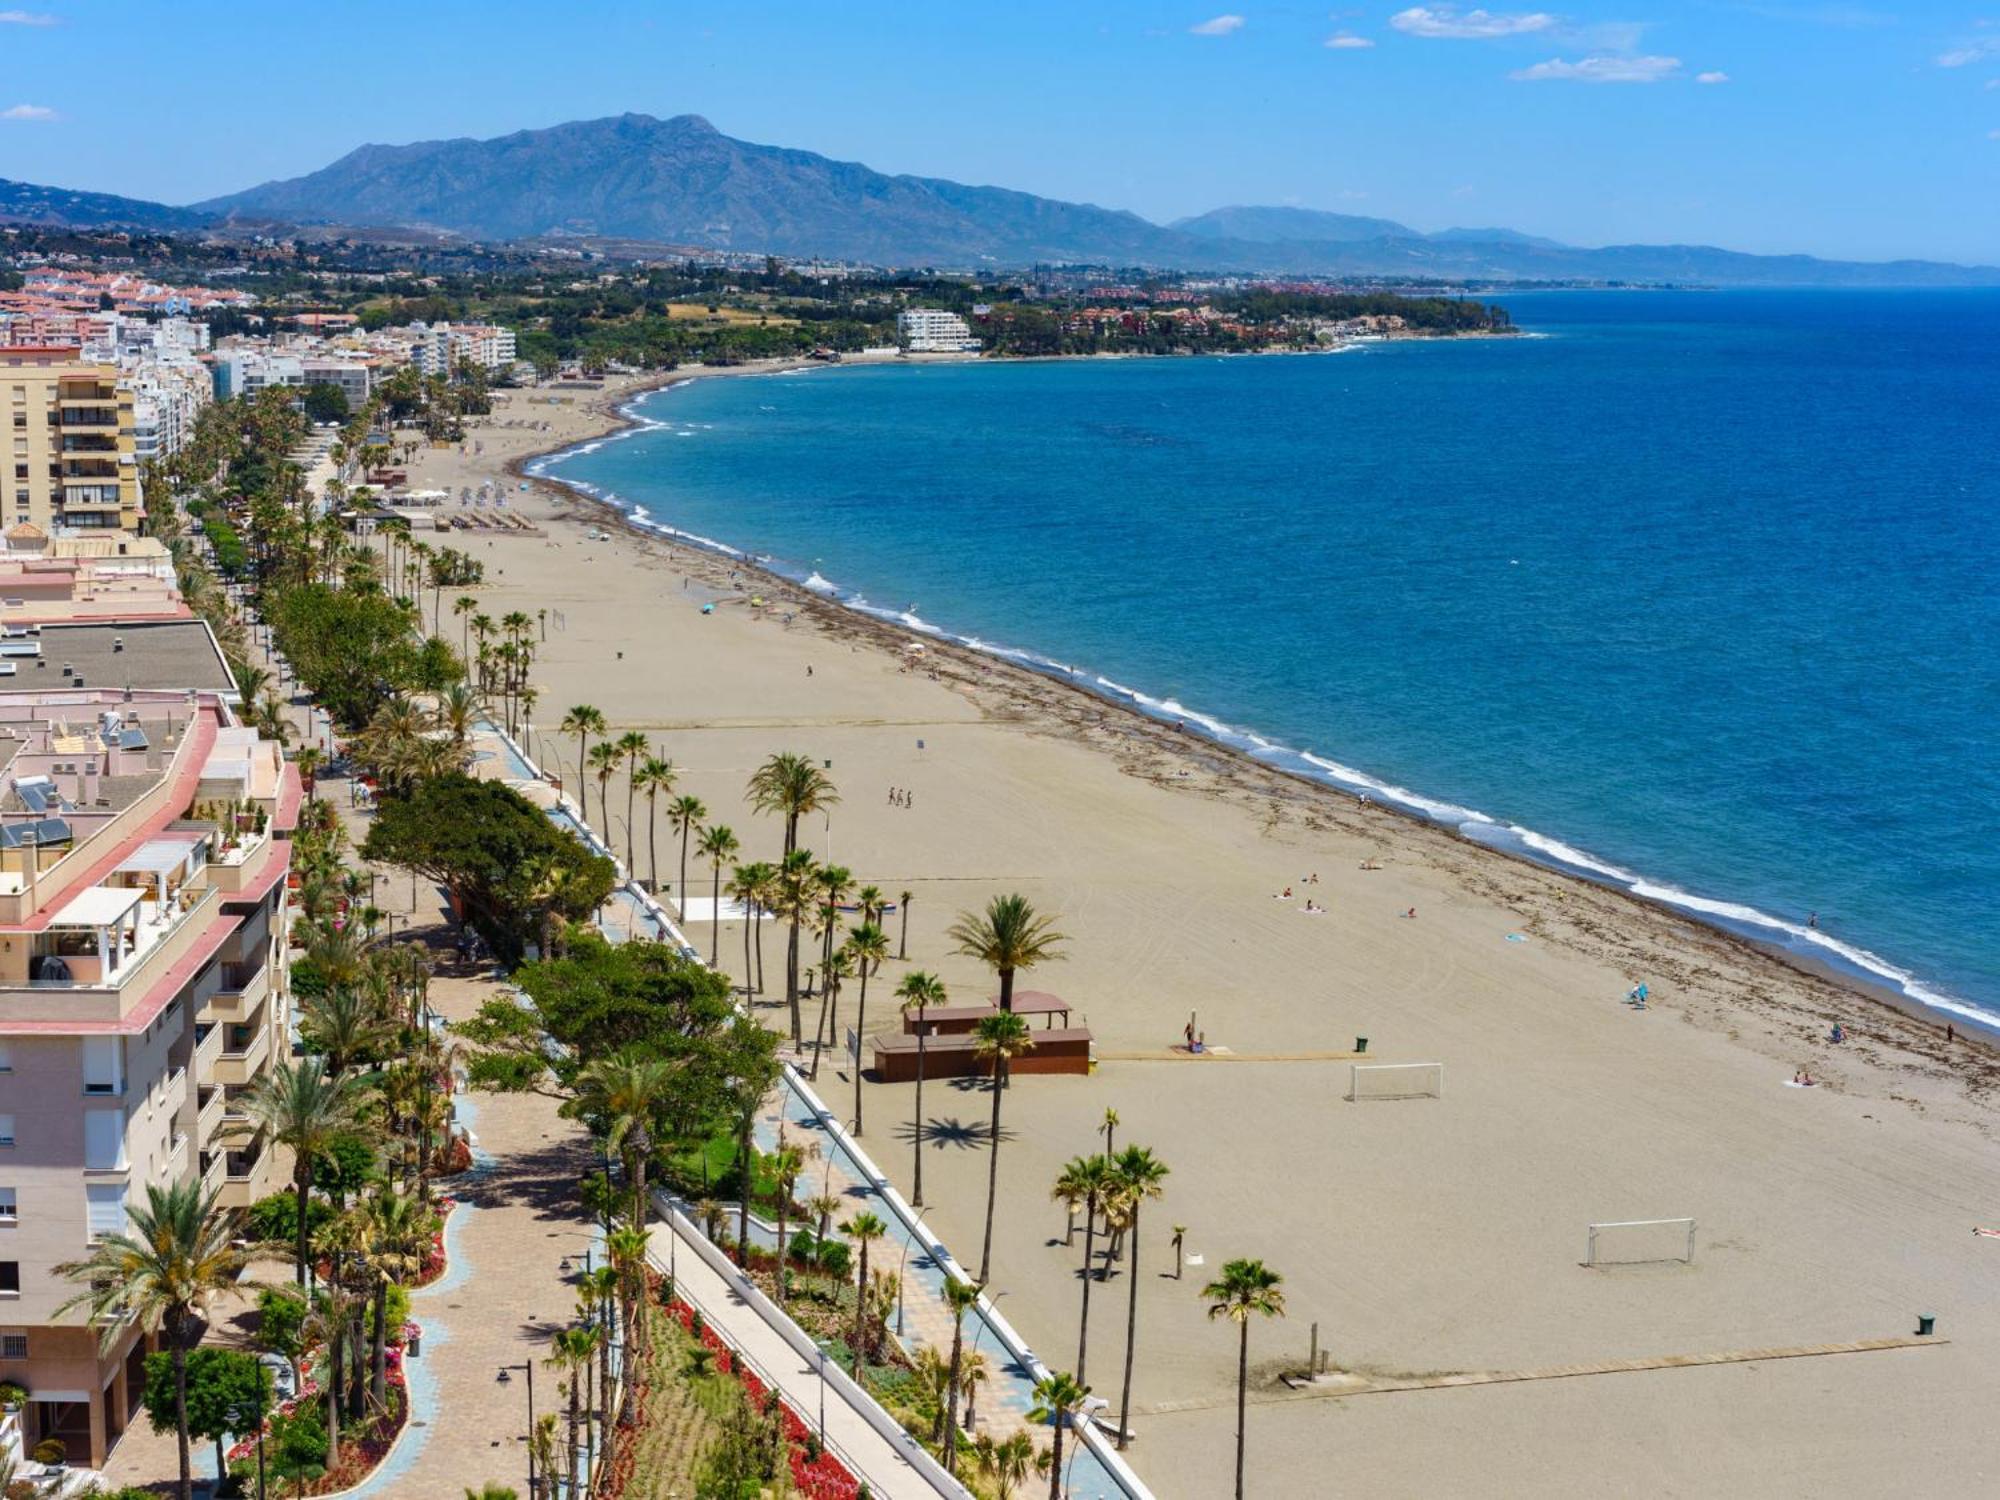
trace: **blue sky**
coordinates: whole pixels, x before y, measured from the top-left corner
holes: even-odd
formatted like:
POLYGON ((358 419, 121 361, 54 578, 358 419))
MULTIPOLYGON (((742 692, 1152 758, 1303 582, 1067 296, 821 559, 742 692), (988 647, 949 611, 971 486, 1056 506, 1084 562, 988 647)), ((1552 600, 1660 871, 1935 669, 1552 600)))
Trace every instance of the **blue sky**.
POLYGON ((0 176, 182 202, 317 168, 360 143, 488 134, 619 112, 702 113, 731 135, 864 161, 878 169, 988 182, 1170 218, 1230 203, 1285 203, 1394 218, 1420 227, 1507 225, 1583 244, 1677 241, 1866 258, 1910 255, 2000 263, 2000 5, 1880 0, 1599 0, 1335 6, 1222 0, 1177 4, 819 0, 809 4, 644 4, 341 0, 317 5, 148 0, 0 0, 0 176))

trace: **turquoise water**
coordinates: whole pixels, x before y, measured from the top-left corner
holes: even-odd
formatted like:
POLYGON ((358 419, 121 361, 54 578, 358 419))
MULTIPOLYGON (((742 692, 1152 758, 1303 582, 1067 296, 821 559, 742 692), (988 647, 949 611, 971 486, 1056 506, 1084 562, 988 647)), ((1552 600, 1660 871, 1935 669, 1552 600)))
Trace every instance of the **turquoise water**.
POLYGON ((1396 801, 1470 834, 1693 909, 1726 926, 1854 969, 1963 1014, 2000 1016, 2000 729, 2000 293, 1530 294, 1504 299, 1530 339, 1379 346, 1334 356, 860 368, 682 385, 644 399, 636 431, 546 462, 548 471, 625 503, 640 521, 738 548, 851 603, 1000 648, 1284 765, 1396 801))

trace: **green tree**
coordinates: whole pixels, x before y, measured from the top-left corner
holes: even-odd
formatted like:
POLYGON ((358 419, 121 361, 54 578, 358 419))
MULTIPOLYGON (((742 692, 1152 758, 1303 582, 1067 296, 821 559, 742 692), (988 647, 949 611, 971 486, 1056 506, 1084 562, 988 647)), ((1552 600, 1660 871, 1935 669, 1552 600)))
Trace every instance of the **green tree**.
POLYGON ((129 1207, 129 1229, 101 1236, 85 1260, 56 1265, 55 1273, 85 1288, 59 1306, 57 1315, 81 1308, 101 1330, 101 1345, 107 1352, 117 1345, 129 1323, 164 1338, 172 1365, 179 1500, 192 1500, 187 1356, 200 1320, 214 1295, 234 1287, 250 1256, 236 1245, 236 1216, 218 1210, 213 1192, 204 1196, 193 1182, 164 1188, 148 1184, 146 1205, 129 1207))
POLYGON ((1078 1379, 1083 1379, 1087 1365, 1088 1325, 1091 1286, 1098 1277, 1094 1252, 1094 1241, 1099 1209, 1117 1186, 1112 1162, 1102 1155, 1074 1158, 1060 1173, 1051 1195, 1066 1203, 1081 1202, 1085 1218, 1085 1236, 1079 1328, 1078 1379))
POLYGON ((1067 1373, 1052 1372, 1035 1384, 1033 1393, 1036 1404, 1029 1415, 1031 1421, 1050 1423, 1053 1432, 1050 1468, 1050 1500, 1062 1500, 1062 1457, 1065 1431, 1074 1424, 1090 1394, 1090 1388, 1067 1373))
POLYGON ((791 1039, 795 1047, 801 1044, 802 1034, 799 975, 801 926, 811 921, 814 911, 814 888, 818 864, 809 850, 793 850, 776 868, 774 882, 775 912, 788 923, 786 962, 786 997, 789 1014, 791 1039))
POLYGON ((923 1086, 925 1078, 928 1025, 927 1012, 930 1007, 943 1005, 947 998, 946 986, 936 975, 925 971, 912 971, 903 978, 896 991, 904 1016, 915 1015, 917 1042, 917 1067, 912 1129, 913 1145, 913 1188, 911 1202, 914 1207, 923 1207, 922 1168, 926 1129, 923 1114, 923 1086))
POLYGON ((739 843, 732 830, 725 825, 714 825, 703 829, 696 851, 711 863, 713 881, 712 892, 711 933, 712 941, 710 962, 712 966, 719 966, 719 942, 722 924, 720 902, 722 865, 732 858, 739 848, 739 843))
MULTIPOLYGON (((254 1355, 231 1350, 198 1347, 185 1352, 185 1418, 189 1437, 214 1441, 218 1474, 226 1474, 224 1438, 255 1433, 271 1403, 271 1377, 254 1355)), ((142 1401, 153 1431, 163 1434, 175 1432, 180 1421, 180 1382, 173 1353, 162 1350, 145 1356, 142 1401)))
POLYGON ((859 1247, 855 1328, 852 1349, 853 1375, 857 1385, 865 1388, 863 1365, 870 1344, 867 1321, 870 1248, 873 1242, 886 1236, 887 1228, 883 1221, 872 1212, 864 1211, 856 1214, 840 1228, 859 1247))
POLYGON ((1235 1475, 1235 1494, 1238 1500, 1245 1496, 1244 1477, 1248 1371, 1248 1328, 1253 1315, 1267 1318, 1285 1315, 1285 1298, 1280 1288, 1283 1278, 1256 1259, 1237 1259, 1225 1263, 1218 1278, 1205 1286, 1201 1294, 1209 1303, 1209 1319, 1227 1318, 1239 1326, 1239 1359, 1235 1475))
POLYGON ((869 977, 873 968, 886 957, 888 949, 886 934, 871 921, 865 921, 849 935, 846 946, 853 962, 859 983, 856 1020, 857 1055, 853 1065, 854 1100, 853 1133, 858 1138, 863 1132, 862 1105, 862 1083, 863 1067, 859 1048, 867 1046, 866 1003, 869 977))
POLYGON ((1131 1258, 1128 1274, 1128 1317, 1120 1405, 1120 1420, 1117 1445, 1121 1451, 1128 1446, 1131 1426, 1131 1392, 1135 1351, 1140 1278, 1140 1209, 1144 1201, 1161 1197, 1169 1168, 1145 1148, 1130 1144, 1112 1160, 1119 1191, 1129 1216, 1128 1232, 1131 1258))
POLYGON ((1007 1085, 1009 1065, 1013 1059, 1031 1050, 1034 1044, 1032 1034, 1025 1020, 1008 1010, 981 1018, 975 1029, 975 1054, 990 1066, 992 1077, 990 1088, 992 1110, 989 1134, 989 1186, 979 1279, 981 1286, 989 1280, 993 1221, 997 1202, 998 1159, 1001 1142, 1001 1101, 1007 1085))
POLYGON ((305 414, 313 423, 343 423, 348 419, 350 410, 347 398, 338 386, 325 383, 314 383, 305 387, 302 397, 305 414))
POLYGON ((689 794, 675 799, 669 806, 670 826, 680 835, 680 875, 675 900, 676 909, 685 917, 685 906, 687 890, 687 869, 690 837, 701 827, 708 811, 702 800, 689 794))
POLYGON ((836 805, 840 799, 832 779, 807 756, 793 752, 774 753, 752 774, 745 792, 755 811, 780 814, 784 820, 784 854, 789 855, 797 846, 798 823, 802 816, 836 805))
POLYGON ((649 755, 642 760, 632 773, 635 785, 645 795, 648 805, 649 887, 656 897, 659 892, 656 837, 658 802, 659 796, 671 793, 679 773, 670 759, 649 755))
POLYGON ((561 733, 578 735, 577 768, 577 784, 579 801, 584 821, 588 821, 587 789, 585 781, 589 738, 593 735, 603 735, 609 731, 605 715, 595 707, 587 704, 572 707, 559 724, 561 733))
POLYGON ((268 1287, 260 1290, 258 1323, 253 1346, 260 1351, 279 1355, 288 1361, 292 1370, 294 1390, 303 1387, 301 1361, 305 1351, 304 1328, 309 1312, 308 1305, 301 1295, 285 1287, 268 1287))
POLYGON ((608 790, 610 782, 623 762, 623 754, 616 742, 606 740, 592 746, 588 758, 589 770, 599 786, 600 818, 606 848, 611 847, 612 829, 608 804, 608 790))
POLYGON ((293 1181, 296 1209, 295 1274, 300 1285, 306 1283, 311 1262, 308 1244, 310 1200, 317 1163, 338 1136, 352 1132, 360 1122, 361 1094, 355 1078, 333 1076, 319 1058, 308 1058, 296 1063, 278 1062, 241 1099, 249 1133, 264 1132, 272 1144, 289 1148, 293 1154, 293 1181))
POLYGON ((963 1371, 964 1321, 967 1313, 976 1308, 980 1295, 978 1287, 954 1277, 946 1277, 941 1294, 953 1318, 954 1328, 947 1378, 947 1401, 941 1414, 942 1428, 939 1438, 943 1445, 946 1470, 955 1474, 959 1441, 958 1402, 963 1371))
POLYGON ((1015 971, 1062 958, 1059 945, 1067 940, 1065 935, 1052 929, 1052 918, 1039 915, 1025 896, 1011 894, 993 897, 983 914, 962 913, 947 932, 960 954, 980 960, 997 973, 1000 989, 1000 1009, 1011 1012, 1015 971))
POLYGON ((667 1059, 623 1054, 593 1062, 579 1078, 578 1110, 598 1125, 608 1150, 620 1153, 632 1188, 631 1222, 641 1226, 650 1220, 646 1197, 646 1168, 653 1146, 651 1123, 675 1079, 675 1065, 667 1059))
POLYGON ((651 759, 651 745, 646 735, 638 730, 631 730, 622 735, 616 743, 627 776, 626 867, 631 878, 637 880, 637 874, 634 850, 635 798, 639 789, 638 774, 641 764, 651 759))

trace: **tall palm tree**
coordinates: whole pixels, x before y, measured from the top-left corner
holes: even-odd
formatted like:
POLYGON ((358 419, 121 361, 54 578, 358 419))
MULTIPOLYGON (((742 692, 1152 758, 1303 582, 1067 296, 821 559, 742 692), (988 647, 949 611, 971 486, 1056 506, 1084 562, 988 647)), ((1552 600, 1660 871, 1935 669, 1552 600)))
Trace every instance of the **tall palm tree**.
POLYGON ((1087 1364, 1088 1321, 1091 1287, 1096 1277, 1094 1242, 1098 1211, 1118 1186, 1111 1161, 1102 1155, 1074 1158, 1062 1171, 1051 1194, 1061 1201, 1070 1202, 1080 1197, 1085 1213, 1085 1235, 1079 1332, 1078 1379, 1084 1378, 1087 1364))
POLYGON ((588 757, 589 768, 599 787, 602 831, 606 848, 610 848, 613 834, 608 805, 608 786, 623 762, 623 753, 615 742, 604 740, 591 747, 588 757))
POLYGON ((745 973, 743 991, 747 1000, 755 994, 754 974, 752 954, 754 929, 758 926, 759 916, 756 903, 761 890, 761 869, 765 868, 753 862, 736 866, 727 887, 727 894, 745 911, 744 938, 744 955, 745 973))
POLYGON ((376 1000, 359 988, 339 987, 311 997, 300 1003, 300 1037, 308 1051, 324 1059, 329 1075, 341 1076, 352 1063, 375 1057, 389 1039, 392 1031, 381 1015, 376 1000))
POLYGON ((962 913, 947 932, 960 954, 980 960, 997 973, 1000 987, 1000 1009, 1011 1012, 1015 971, 1064 957, 1058 946, 1066 940, 1065 935, 1052 929, 1053 918, 1037 914, 1031 903, 1019 893, 993 897, 983 914, 962 913))
POLYGON ((856 1214, 840 1228, 859 1246, 855 1333, 852 1349, 853 1376, 857 1385, 865 1388, 862 1368, 867 1348, 868 1267, 871 1244, 888 1233, 885 1223, 872 1212, 864 1211, 856 1214))
POLYGON ((567 1397, 567 1495, 581 1496, 581 1454, 580 1433, 582 1384, 595 1360, 595 1330, 571 1327, 558 1330, 551 1339, 551 1354, 545 1362, 565 1374, 564 1386, 567 1397))
POLYGON ((915 1014, 918 1045, 915 1097, 913 1107, 913 1179, 912 1206, 923 1207, 922 1171, 925 1135, 922 1096, 926 1067, 927 1031, 927 1009, 945 1003, 947 996, 946 986, 935 974, 918 970, 905 975, 896 992, 904 1015, 915 1014))
POLYGON ((902 889, 898 896, 899 929, 898 950, 896 956, 899 962, 907 958, 907 935, 909 910, 913 897, 913 892, 908 889, 902 889))
POLYGON ((989 1064, 992 1072, 992 1110, 989 1147, 989 1188, 979 1279, 981 1286, 989 1280, 992 1229, 997 1197, 997 1167, 1001 1136, 1001 1102, 1011 1061, 1031 1050, 1035 1042, 1025 1019, 1006 1010, 981 1019, 974 1031, 976 1056, 989 1064))
POLYGON ((1146 1199, 1161 1197, 1169 1169, 1146 1148, 1130 1145, 1112 1160, 1122 1198, 1129 1216, 1129 1237, 1131 1260, 1128 1270, 1128 1316, 1117 1444, 1121 1451, 1128 1446, 1131 1423, 1131 1388, 1134 1363, 1140 1273, 1139 1258, 1140 1249, 1139 1226, 1140 1208, 1146 1199))
POLYGON ((763 946, 763 917, 777 912, 782 893, 778 865, 765 861, 757 861, 751 867, 754 873, 753 890, 758 919, 755 923, 755 961, 756 973, 755 990, 761 994, 766 990, 763 946))
POLYGON ((785 819, 784 854, 790 854, 797 846, 797 829, 801 816, 838 804, 840 799, 833 781, 807 757, 796 752, 781 752, 772 754, 751 776, 745 792, 755 811, 780 813, 785 819))
POLYGON ((620 1152, 633 1193, 632 1221, 636 1226, 647 1223, 646 1168, 652 1147, 651 1120, 677 1078, 678 1066, 673 1060, 624 1054, 592 1061, 578 1078, 578 1110, 601 1124, 607 1150, 620 1152))
MULTIPOLYGON (((584 779, 589 738, 592 734, 601 735, 607 732, 608 726, 605 716, 599 709, 589 705, 577 705, 568 711, 559 726, 561 733, 577 735, 579 740, 577 760, 578 772, 578 794, 581 803, 585 797, 585 783, 584 779)), ((582 809, 587 822, 587 801, 582 809)), ((474 620, 474 628, 478 629, 478 620, 474 620)))
POLYGON ((660 795, 671 792, 679 775, 671 760, 648 754, 632 772, 635 785, 647 797, 649 814, 649 887, 657 897, 659 888, 657 874, 657 805, 660 795))
POLYGON ((872 970, 887 955, 887 936, 873 921, 865 921, 850 934, 846 946, 851 956, 859 982, 856 1021, 857 1054, 853 1065, 854 1099, 853 1132, 857 1138, 863 1134, 862 1105, 862 1084, 863 1062, 860 1048, 866 1045, 865 1013, 868 982, 872 970))
POLYGON ((308 1210, 317 1160, 339 1136, 355 1132, 361 1124, 362 1093, 356 1077, 332 1075, 319 1057, 296 1062, 278 1062, 243 1096, 242 1103, 249 1125, 238 1134, 267 1133, 271 1142, 292 1150, 296 1227, 296 1278, 302 1286, 307 1280, 310 1266, 308 1210))
POLYGON ((1031 1421, 1051 1423, 1053 1432, 1050 1471, 1050 1500, 1062 1500, 1062 1458, 1065 1430, 1074 1424, 1090 1394, 1090 1388, 1065 1372, 1051 1372, 1035 1385, 1033 1393, 1036 1404, 1029 1415, 1031 1421))
POLYGON ((808 1076, 816 1082, 820 1062, 823 1034, 826 1046, 833 1046, 839 993, 845 980, 852 976, 853 966, 851 957, 844 947, 835 951, 821 969, 821 1007, 815 1030, 813 1062, 808 1076))
POLYGON ((629 1393, 638 1364, 638 1355, 646 1340, 646 1320, 641 1314, 647 1290, 645 1271, 649 1237, 642 1224, 626 1224, 613 1229, 606 1238, 606 1249, 612 1265, 617 1270, 622 1334, 621 1340, 625 1353, 621 1370, 621 1382, 629 1393))
POLYGON ((787 1302, 789 1278, 787 1264, 787 1221, 798 1179, 804 1169, 805 1155, 798 1148, 785 1144, 781 1130, 778 1149, 770 1159, 770 1171, 777 1190, 775 1210, 777 1237, 776 1247, 777 1253, 776 1285, 780 1306, 787 1302))
POLYGON ((1258 1259, 1237 1259, 1225 1263, 1218 1278, 1204 1287, 1201 1294, 1209 1303, 1209 1319, 1228 1318, 1240 1326, 1235 1478, 1235 1496, 1241 1500, 1244 1494, 1245 1423, 1247 1400, 1249 1320, 1254 1316, 1271 1317, 1284 1315, 1285 1299, 1280 1287, 1283 1278, 1258 1259))
POLYGON ((462 654, 467 661, 471 661, 471 654, 469 634, 469 617, 478 609, 478 601, 473 595, 460 595, 455 598, 453 610, 455 616, 462 617, 462 654))
MULTIPOLYGON (((1015 1489, 1033 1469, 1037 1455, 1033 1440, 1026 1432, 1016 1432, 1001 1440, 983 1439, 979 1454, 979 1467, 993 1480, 1000 1500, 1012 1500, 1015 1489)), ((467 1500, 481 1500, 469 1495, 467 1500)))
POLYGON ((204 1194, 191 1182, 168 1187, 146 1186, 147 1205, 128 1208, 129 1229, 100 1236, 87 1259, 55 1265, 55 1272, 84 1288, 60 1306, 57 1315, 81 1307, 101 1329, 101 1346, 108 1354, 132 1321, 146 1333, 162 1335, 170 1352, 173 1371, 179 1500, 191 1500, 192 1484, 187 1407, 187 1350, 196 1333, 196 1325, 214 1295, 235 1287, 249 1259, 249 1252, 237 1248, 238 1216, 217 1210, 215 1193, 204 1194))
POLYGON ((817 879, 822 945, 822 967, 832 957, 841 918, 840 905, 853 888, 853 876, 845 866, 825 865, 818 868, 817 879))
POLYGON ((697 845, 697 853, 710 862, 712 869, 712 928, 711 967, 719 967, 719 940, 722 925, 720 907, 721 881, 720 874, 721 866, 738 852, 739 843, 732 830, 725 825, 708 826, 703 830, 697 845))
POLYGON ((635 798, 639 789, 637 772, 642 763, 652 758, 650 742, 644 733, 637 730, 629 730, 616 742, 626 768, 627 780, 627 816, 626 820, 627 872, 632 879, 637 879, 634 851, 635 798))
POLYGON ((426 1253, 438 1223, 437 1216, 415 1197, 387 1190, 375 1194, 359 1211, 361 1225, 360 1248, 364 1263, 375 1280, 373 1314, 371 1391, 378 1408, 386 1399, 387 1340, 386 1311, 390 1283, 405 1284, 422 1271, 426 1253))
POLYGON ((801 924, 810 920, 813 910, 813 895, 818 867, 814 856, 808 850, 794 850, 776 868, 776 912, 788 922, 786 982, 786 994, 793 1046, 799 1046, 802 1040, 799 975, 800 939, 801 924))
POLYGON ((700 798, 690 795, 684 795, 675 799, 669 806, 670 827, 680 834, 680 873, 675 904, 685 920, 685 904, 687 889, 687 868, 690 836, 701 827, 708 811, 700 798))
POLYGON ((955 1473, 958 1438, 958 1397, 963 1366, 963 1327, 966 1314, 977 1306, 980 1293, 978 1287, 953 1277, 946 1277, 941 1294, 955 1322, 947 1383, 947 1400, 943 1415, 944 1429, 941 1435, 947 1471, 955 1473))

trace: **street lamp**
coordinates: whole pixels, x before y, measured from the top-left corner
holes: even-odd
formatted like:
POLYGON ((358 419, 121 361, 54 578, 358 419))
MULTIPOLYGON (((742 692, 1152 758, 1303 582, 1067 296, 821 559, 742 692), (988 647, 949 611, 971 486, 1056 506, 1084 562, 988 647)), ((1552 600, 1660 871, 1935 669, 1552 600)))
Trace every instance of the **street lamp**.
MULTIPOLYGON (((913 1240, 906 1238, 902 1256, 899 1262, 898 1282, 897 1317, 896 1331, 898 1338, 902 1337, 904 1332, 904 1272, 913 1240)), ((923 1215, 927 1210, 919 1207, 914 1217, 913 1227, 920 1228, 923 1215)))
POLYGON ((1078 1430, 1079 1435, 1072 1445, 1063 1480, 1065 1492, 1070 1489, 1077 1452, 1085 1445, 1079 1426, 1079 1419, 1084 1427, 1091 1423, 1095 1411, 1106 1409, 1111 1405, 1106 1398, 1088 1395, 1080 1406, 1077 1415, 1070 1423, 1073 1430, 1078 1430))
MULTIPOLYGON (((972 1352, 977 1352, 985 1331, 991 1325, 982 1317, 975 1339, 972 1352)), ((987 1296, 987 1301, 990 1307, 997 1307, 997 1302, 1009 1294, 1006 1290, 987 1296)))
POLYGON ((528 1487, 530 1500, 536 1500, 540 1493, 537 1472, 535 1450, 535 1426, 533 1360, 520 1363, 500 1365, 496 1378, 498 1383, 508 1383, 511 1379, 511 1371, 524 1370, 527 1375, 528 1414, 529 1424, 527 1441, 528 1445, 528 1487))
POLYGON ((826 1388, 826 1368, 828 1345, 827 1341, 815 1341, 818 1354, 819 1388, 819 1442, 821 1450, 825 1452, 826 1444, 825 1396, 826 1388))

